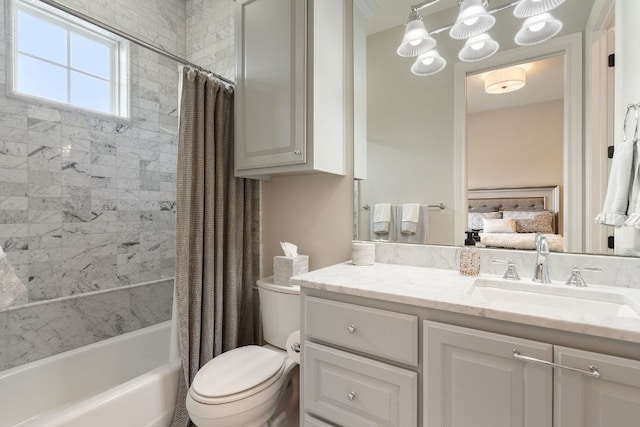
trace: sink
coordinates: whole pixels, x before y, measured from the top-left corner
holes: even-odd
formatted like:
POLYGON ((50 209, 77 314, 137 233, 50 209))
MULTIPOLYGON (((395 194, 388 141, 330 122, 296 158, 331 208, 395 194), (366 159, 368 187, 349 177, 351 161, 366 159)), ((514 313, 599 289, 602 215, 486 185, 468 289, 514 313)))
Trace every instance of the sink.
POLYGON ((609 288, 597 287, 577 288, 559 284, 542 284, 524 281, 514 281, 502 279, 477 278, 467 292, 475 299, 492 307, 513 310, 537 308, 538 309, 554 309, 569 312, 585 314, 640 319, 640 304, 634 299, 622 292, 617 292, 609 288))

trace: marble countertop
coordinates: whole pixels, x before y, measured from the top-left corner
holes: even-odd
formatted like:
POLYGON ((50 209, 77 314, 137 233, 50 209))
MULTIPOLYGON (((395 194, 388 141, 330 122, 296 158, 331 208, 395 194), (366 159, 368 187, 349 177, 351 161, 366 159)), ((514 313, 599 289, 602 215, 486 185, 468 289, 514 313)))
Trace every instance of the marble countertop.
POLYGON ((377 263, 371 266, 355 266, 350 261, 293 277, 291 282, 304 288, 315 289, 441 310, 463 314, 513 322, 613 339, 640 343, 640 290, 617 287, 593 286, 578 289, 566 287, 562 282, 549 285, 534 284, 527 280, 522 281, 523 288, 539 286, 555 292, 585 292, 584 310, 580 299, 575 306, 559 304, 555 307, 537 300, 537 293, 518 292, 515 300, 511 294, 508 300, 501 299, 498 290, 497 297, 475 291, 480 284, 476 279, 481 278, 500 287, 518 286, 520 282, 514 283, 506 281, 499 276, 485 274, 475 277, 461 276, 457 270, 450 270, 377 263), (635 309, 619 315, 614 311, 608 314, 587 308, 590 302, 598 298, 598 294, 605 294, 610 298, 628 303, 635 309))

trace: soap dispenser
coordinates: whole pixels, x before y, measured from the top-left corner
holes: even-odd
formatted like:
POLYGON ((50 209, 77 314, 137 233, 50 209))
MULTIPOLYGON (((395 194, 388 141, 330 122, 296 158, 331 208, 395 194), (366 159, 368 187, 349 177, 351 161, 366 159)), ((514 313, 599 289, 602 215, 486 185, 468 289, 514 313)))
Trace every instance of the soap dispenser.
POLYGON ((476 245, 476 240, 474 239, 472 231, 466 231, 467 237, 465 240, 465 246, 460 250, 459 269, 461 275, 470 276, 476 276, 480 274, 480 252, 476 245))

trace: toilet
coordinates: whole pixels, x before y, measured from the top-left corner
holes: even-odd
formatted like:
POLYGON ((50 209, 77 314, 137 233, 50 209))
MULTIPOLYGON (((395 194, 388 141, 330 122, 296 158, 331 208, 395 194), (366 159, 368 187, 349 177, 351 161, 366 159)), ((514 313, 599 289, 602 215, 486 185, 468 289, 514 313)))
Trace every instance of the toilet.
POLYGON ((299 286, 274 285, 272 276, 257 282, 260 299, 260 307, 264 339, 267 344, 263 346, 249 345, 228 351, 216 357, 201 368, 196 375, 187 394, 186 405, 191 420, 199 427, 217 427, 262 426, 287 427, 298 426, 299 376, 298 364, 287 355, 286 344, 290 335, 299 329, 300 311, 299 286))

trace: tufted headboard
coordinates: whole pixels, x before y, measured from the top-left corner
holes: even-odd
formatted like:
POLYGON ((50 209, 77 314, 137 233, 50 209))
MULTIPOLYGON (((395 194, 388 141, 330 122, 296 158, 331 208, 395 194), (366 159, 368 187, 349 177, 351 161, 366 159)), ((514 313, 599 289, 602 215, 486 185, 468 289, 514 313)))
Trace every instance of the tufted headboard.
POLYGON ((502 188, 480 189, 468 189, 468 212, 488 212, 506 210, 548 210, 554 214, 554 229, 557 233, 558 214, 560 209, 559 190, 559 186, 551 186, 547 187, 518 187, 502 188))

